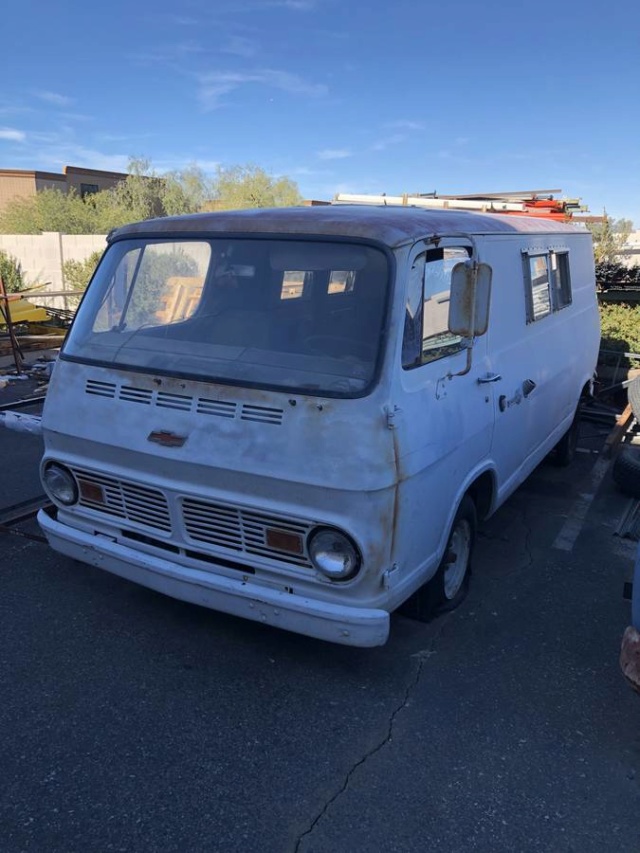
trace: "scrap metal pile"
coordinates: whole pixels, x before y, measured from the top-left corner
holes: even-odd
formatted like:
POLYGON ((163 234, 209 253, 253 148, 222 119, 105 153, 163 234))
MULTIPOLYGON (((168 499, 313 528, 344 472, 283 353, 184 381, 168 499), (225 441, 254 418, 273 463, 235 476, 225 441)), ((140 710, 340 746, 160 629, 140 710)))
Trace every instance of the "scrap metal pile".
POLYGON ((485 193, 446 195, 431 193, 406 194, 393 196, 388 195, 352 194, 340 193, 335 198, 334 203, 343 204, 372 204, 408 206, 441 209, 467 210, 485 213, 496 213, 514 215, 524 215, 558 221, 593 221, 601 218, 589 216, 577 216, 576 213, 586 212, 587 208, 580 203, 580 199, 555 198, 563 191, 559 189, 543 189, 496 193, 485 193))
POLYGON ((7 294, 0 277, 0 356, 12 356, 18 373, 22 370, 25 353, 40 350, 56 350, 60 347, 73 316, 73 311, 46 307, 36 304, 35 300, 41 301, 42 297, 49 297, 59 295, 51 292, 41 293, 37 292, 11 293, 7 294))

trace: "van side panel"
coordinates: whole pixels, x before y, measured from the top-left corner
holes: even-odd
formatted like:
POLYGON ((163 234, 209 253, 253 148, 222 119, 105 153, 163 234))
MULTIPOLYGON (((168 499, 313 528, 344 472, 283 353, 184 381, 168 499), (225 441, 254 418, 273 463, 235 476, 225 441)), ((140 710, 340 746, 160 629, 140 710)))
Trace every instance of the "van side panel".
POLYGON ((493 266, 493 287, 488 336, 488 358, 491 370, 502 378, 491 386, 494 397, 495 427, 491 456, 497 479, 497 506, 512 492, 553 448, 569 427, 575 414, 582 389, 594 374, 599 346, 599 325, 595 291, 591 242, 588 234, 561 234, 511 238, 501 237, 485 240, 482 245, 483 259, 493 266), (525 266, 530 255, 545 255, 550 249, 568 253, 572 292, 571 303, 534 321, 527 321, 525 266))

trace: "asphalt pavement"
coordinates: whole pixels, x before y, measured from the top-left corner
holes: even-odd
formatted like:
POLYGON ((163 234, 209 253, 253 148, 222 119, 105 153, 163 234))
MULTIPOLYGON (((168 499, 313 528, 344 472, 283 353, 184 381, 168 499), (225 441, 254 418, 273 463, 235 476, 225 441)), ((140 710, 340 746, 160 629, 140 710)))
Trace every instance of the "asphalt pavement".
MULTIPOLYGON (((583 452, 568 470, 544 464, 481 530, 470 593, 461 608, 426 625, 395 614, 389 644, 373 651, 334 646, 178 602, 57 555, 39 543, 8 535, 0 537, 0 853, 206 852, 313 853, 577 851, 640 851, 640 698, 625 684, 618 667, 619 644, 631 610, 621 591, 635 547, 614 534, 627 505, 596 453, 583 452)), ((6 432, 1 435, 0 507, 38 495, 39 438, 6 432)), ((585 451, 600 445, 598 436, 581 442, 585 451)))

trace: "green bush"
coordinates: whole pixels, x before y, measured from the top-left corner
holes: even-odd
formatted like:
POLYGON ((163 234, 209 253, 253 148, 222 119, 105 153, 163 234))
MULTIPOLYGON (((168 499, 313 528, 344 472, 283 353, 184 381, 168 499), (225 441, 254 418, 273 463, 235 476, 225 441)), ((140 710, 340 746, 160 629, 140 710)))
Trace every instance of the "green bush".
POLYGON ((63 273, 66 286, 74 290, 81 291, 85 290, 102 255, 102 251, 96 251, 83 261, 71 260, 66 261, 63 265, 63 273))
POLYGON ((7 293, 14 293, 25 289, 22 271, 20 263, 12 256, 0 250, 0 275, 7 293))
MULTIPOLYGON (((640 353, 640 308, 634 305, 622 304, 601 304, 600 308, 601 330, 601 349, 622 352, 640 353)), ((628 359, 623 362, 635 367, 640 367, 640 359, 628 359)), ((616 356, 604 356, 603 361, 612 363, 616 361, 616 356)))

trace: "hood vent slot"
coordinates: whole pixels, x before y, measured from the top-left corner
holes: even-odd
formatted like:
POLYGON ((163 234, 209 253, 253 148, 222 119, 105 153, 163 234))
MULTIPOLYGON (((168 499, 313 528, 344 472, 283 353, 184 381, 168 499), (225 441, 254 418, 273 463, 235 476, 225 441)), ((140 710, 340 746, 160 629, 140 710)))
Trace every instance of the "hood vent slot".
POLYGON ((93 380, 88 380, 86 384, 86 394, 101 396, 109 398, 115 398, 116 394, 116 386, 114 383, 110 383, 93 380))
POLYGON ((239 404, 235 402, 188 396, 123 385, 118 388, 116 384, 91 379, 86 382, 85 390, 87 394, 147 405, 152 405, 158 408, 189 412, 194 408, 197 414, 233 419, 238 417, 243 421, 277 425, 282 425, 284 411, 278 407, 249 404, 239 404))
POLYGON ((186 411, 190 411, 192 406, 193 401, 191 397, 184 395, 179 395, 162 392, 157 392, 156 403, 157 407, 186 411))
POLYGON ((198 398, 196 411, 201 414, 213 415, 232 419, 236 417, 237 404, 232 402, 214 400, 203 398, 198 398))
POLYGON ((283 411, 281 409, 244 404, 242 408, 241 420, 264 423, 281 424, 283 415, 283 411))
POLYGON ((141 389, 129 386, 122 386, 120 390, 119 396, 121 400, 136 402, 148 405, 152 403, 153 392, 146 389, 141 389))

